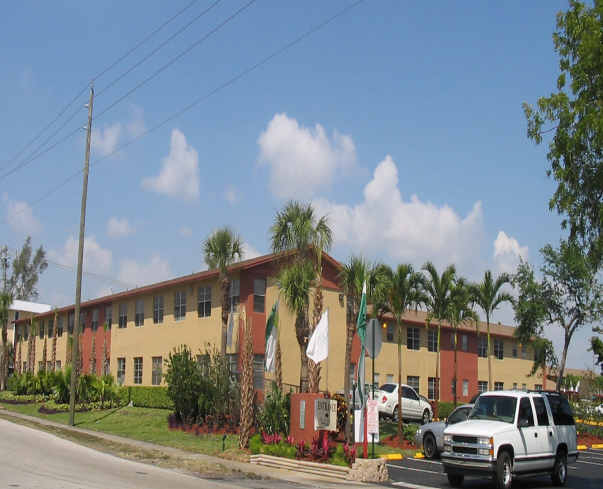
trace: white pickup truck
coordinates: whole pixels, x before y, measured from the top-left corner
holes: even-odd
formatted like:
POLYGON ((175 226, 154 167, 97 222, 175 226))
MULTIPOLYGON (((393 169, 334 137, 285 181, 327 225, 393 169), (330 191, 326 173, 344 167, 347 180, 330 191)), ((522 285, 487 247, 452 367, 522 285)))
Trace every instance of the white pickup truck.
POLYGON ((546 392, 495 391, 483 393, 478 399, 466 421, 451 425, 444 432, 444 450, 441 457, 451 487, 461 487, 465 476, 476 475, 489 475, 493 477, 498 489, 509 489, 515 476, 549 473, 554 485, 561 486, 566 482, 568 460, 575 461, 578 455, 576 431, 572 411, 566 399, 557 393, 546 392))

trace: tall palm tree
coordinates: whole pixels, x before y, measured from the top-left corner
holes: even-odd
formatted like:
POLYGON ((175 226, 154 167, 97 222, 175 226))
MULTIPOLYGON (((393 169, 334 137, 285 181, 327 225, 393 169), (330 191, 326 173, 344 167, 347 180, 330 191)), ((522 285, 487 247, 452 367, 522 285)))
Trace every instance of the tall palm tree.
MULTIPOLYGON (((398 363, 398 385, 402 385, 402 321, 404 313, 411 308, 417 308, 421 305, 427 303, 427 298, 423 292, 421 275, 414 270, 411 264, 399 264, 395 271, 388 267, 385 268, 386 274, 386 301, 387 307, 394 317, 396 323, 397 329, 398 363)), ((397 407, 398 429, 398 437, 402 440, 402 405, 401 388, 398 388, 398 403, 397 407)))
POLYGON ((428 322, 435 318, 438 322, 437 336, 436 379, 438 387, 437 398, 440 399, 441 388, 440 375, 440 348, 441 328, 442 320, 446 319, 447 312, 450 302, 451 291, 456 274, 456 270, 454 265, 449 265, 440 276, 432 262, 424 263, 423 270, 426 275, 423 276, 423 288, 427 299, 425 305, 428 311, 428 322))
POLYGON ((504 302, 512 303, 513 299, 511 295, 505 292, 501 292, 501 289, 505 284, 510 283, 510 276, 504 272, 494 279, 491 271, 487 270, 484 274, 484 278, 480 283, 474 284, 471 287, 474 302, 484 311, 486 317, 487 329, 487 346, 488 368, 488 390, 492 389, 491 351, 490 322, 490 317, 499 306, 504 302))
POLYGON ((239 236, 234 233, 230 228, 224 227, 213 232, 203 243, 203 252, 205 261, 210 269, 218 269, 219 273, 219 281, 222 293, 221 306, 222 331, 221 350, 222 355, 226 355, 227 333, 227 326, 230 306, 229 301, 229 293, 231 282, 228 272, 228 269, 235 261, 240 260, 243 254, 243 243, 239 236))
MULTIPOLYGON (((311 204, 290 201, 276 214, 274 222, 270 229, 272 250, 275 254, 290 251, 296 252, 289 266, 297 266, 301 263, 310 263, 315 273, 310 287, 314 287, 314 304, 311 327, 308 331, 308 335, 312 331, 322 316, 323 304, 322 286, 321 282, 322 274, 322 254, 331 248, 333 237, 326 216, 317 217, 311 204)), ((320 376, 320 367, 309 360, 310 374, 310 392, 318 392, 320 376)), ((295 273, 302 273, 301 269, 295 273)), ((308 288, 308 297, 311 292, 308 288)))
POLYGON ((457 374, 458 370, 457 354, 458 348, 458 329, 462 324, 478 320, 477 315, 473 309, 473 299, 471 290, 464 278, 457 278, 454 283, 451 293, 451 299, 449 304, 447 317, 453 329, 454 341, 454 387, 453 394, 455 408, 457 404, 458 376, 457 374))

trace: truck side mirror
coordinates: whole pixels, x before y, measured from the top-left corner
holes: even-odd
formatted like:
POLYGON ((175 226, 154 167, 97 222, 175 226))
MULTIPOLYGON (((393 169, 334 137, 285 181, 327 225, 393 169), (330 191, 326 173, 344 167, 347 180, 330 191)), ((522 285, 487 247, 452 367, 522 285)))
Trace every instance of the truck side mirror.
POLYGON ((529 426, 529 422, 528 419, 524 418, 520 418, 518 421, 518 427, 521 428, 527 427, 529 426))

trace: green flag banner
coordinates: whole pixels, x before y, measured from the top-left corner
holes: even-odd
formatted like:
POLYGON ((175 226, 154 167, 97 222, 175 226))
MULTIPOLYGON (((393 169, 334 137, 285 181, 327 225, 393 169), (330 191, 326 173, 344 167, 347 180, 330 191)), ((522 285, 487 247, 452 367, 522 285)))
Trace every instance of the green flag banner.
POLYGON ((278 309, 279 301, 277 300, 272 309, 266 323, 265 342, 265 370, 268 372, 274 372, 275 366, 275 358, 277 339, 278 331, 277 333, 278 319, 278 309))

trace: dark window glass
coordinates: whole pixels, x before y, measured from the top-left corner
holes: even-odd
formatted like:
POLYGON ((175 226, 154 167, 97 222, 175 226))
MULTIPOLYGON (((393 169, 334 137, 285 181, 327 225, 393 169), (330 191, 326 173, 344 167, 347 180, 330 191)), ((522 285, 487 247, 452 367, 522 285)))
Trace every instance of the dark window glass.
POLYGON ((393 342, 394 340, 394 324, 390 323, 388 323, 386 333, 388 342, 393 342))
POLYGON ((470 412, 470 408, 459 408, 452 412, 448 418, 448 423, 450 424, 454 424, 462 421, 466 421, 469 413, 470 412))
POLYGON ((479 338, 478 349, 478 356, 484 358, 488 357, 487 356, 487 338, 485 337, 481 337, 479 338))
POLYGON ((175 293, 174 306, 174 318, 176 321, 184 319, 186 312, 186 291, 178 291, 175 293))
POLYGON ((433 352, 437 352, 437 331, 430 329, 428 332, 428 351, 433 352))
POLYGON ((52 338, 54 334, 54 319, 52 318, 48 320, 47 327, 47 333, 49 338, 52 338))
POLYGON ((134 360, 134 384, 142 384, 143 365, 143 361, 142 357, 135 357, 134 360))
POLYGON ((152 357, 152 385, 160 385, 162 378, 162 357, 152 357))
POLYGON ((254 390, 264 390, 264 355, 254 355, 253 366, 253 370, 254 390))
POLYGON ((497 359, 501 359, 502 360, 504 356, 504 345, 503 341, 499 339, 495 339, 494 342, 494 355, 497 359))
POLYGON ((154 324, 158 324, 163 323, 164 309, 164 296, 155 296, 153 299, 153 320, 154 324))
POLYGON ((259 312, 261 313, 265 312, 265 305, 266 283, 266 279, 254 279, 253 283, 254 293, 254 312, 259 312))
POLYGON ((431 399, 436 399, 439 397, 438 390, 439 386, 438 383, 437 378, 432 377, 428 377, 428 398, 431 399))
POLYGON ((379 389, 385 392, 391 393, 395 390, 396 386, 395 384, 383 384, 379 389))
POLYGON ((40 321, 38 326, 39 330, 38 332, 40 340, 41 339, 45 338, 44 337, 45 322, 43 321, 44 320, 40 321))
POLYGON ((57 337, 62 337, 63 331, 63 318, 62 316, 58 316, 57 319, 57 337))
POLYGON ((402 388, 402 397, 412 400, 418 400, 418 396, 417 395, 411 388, 404 386, 402 388))
POLYGON ((518 417, 519 426, 527 427, 534 426, 534 419, 532 407, 528 397, 523 397, 520 401, 518 417))
POLYGON ((142 326, 144 323, 144 303, 143 299, 138 299, 135 303, 135 326, 142 326))
POLYGON ((420 337, 419 328, 409 327, 407 330, 407 348, 411 350, 419 350, 420 346, 420 337))
POLYGON ((99 311, 98 309, 94 309, 92 312, 92 318, 91 325, 92 331, 97 331, 99 323, 99 311))
POLYGON ((110 305, 105 307, 105 324, 108 330, 109 329, 110 329, 112 325, 112 305, 110 305))
POLYGON ((574 425, 574 420, 572 411, 570 406, 567 400, 561 396, 557 395, 548 395, 547 398, 549 402, 553 416, 553 420, 555 425, 574 425))
POLYGON ((125 381, 126 366, 125 359, 126 358, 118 358, 117 361, 117 381, 119 385, 123 385, 125 381))
POLYGON ((419 376, 407 376, 407 384, 414 389, 416 393, 419 393, 419 376))
POLYGON ((73 334, 74 329, 74 325, 75 315, 74 311, 72 311, 68 313, 68 332, 69 334, 73 334))
POLYGON ((127 326, 127 303, 123 303, 119 304, 119 312, 118 327, 121 328, 126 328, 127 326))
POLYGON ((198 317, 211 317, 211 287, 206 287, 200 286, 198 289, 198 317))
POLYGON ((534 397, 533 400, 536 413, 537 421, 540 426, 548 426, 549 424, 548 414, 547 413, 545 404, 543 399, 539 397, 534 397))

